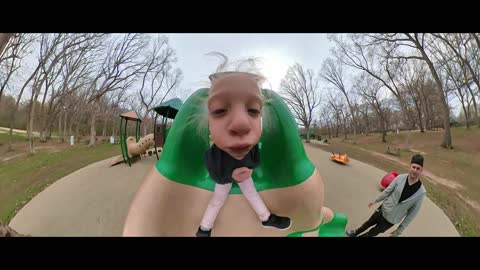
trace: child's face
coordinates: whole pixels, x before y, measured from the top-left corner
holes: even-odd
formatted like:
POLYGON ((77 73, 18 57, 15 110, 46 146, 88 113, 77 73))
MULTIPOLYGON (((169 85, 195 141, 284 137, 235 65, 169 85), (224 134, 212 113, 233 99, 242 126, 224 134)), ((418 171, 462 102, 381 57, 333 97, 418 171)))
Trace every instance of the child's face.
POLYGON ((243 159, 250 149, 258 143, 262 132, 261 123, 262 100, 261 100, 259 87, 251 75, 239 73, 233 73, 214 80, 211 87, 210 95, 208 100, 209 122, 210 133, 213 141, 218 147, 232 156, 237 159, 243 159))

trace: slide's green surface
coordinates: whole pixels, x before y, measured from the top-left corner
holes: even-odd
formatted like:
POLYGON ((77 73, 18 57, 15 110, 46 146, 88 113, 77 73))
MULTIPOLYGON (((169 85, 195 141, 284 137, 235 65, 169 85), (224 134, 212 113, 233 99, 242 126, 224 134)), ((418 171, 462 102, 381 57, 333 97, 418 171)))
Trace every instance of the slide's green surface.
POLYGON ((345 230, 348 220, 345 214, 341 213, 334 213, 333 219, 329 222, 325 224, 320 224, 317 228, 310 230, 300 231, 291 233, 286 237, 301 237, 305 233, 316 231, 318 231, 318 237, 345 237, 345 230))
MULTIPOLYGON (((315 168, 306 155, 294 118, 287 106, 279 95, 271 90, 263 89, 262 94, 266 97, 263 112, 263 130, 260 142, 261 165, 254 169, 252 177, 255 181, 255 185, 258 191, 293 186, 301 183, 311 176, 315 168)), ((205 101, 208 96, 208 88, 203 88, 198 90, 189 97, 178 112, 167 137, 161 157, 156 166, 159 172, 172 181, 213 191, 215 183, 209 176, 204 163, 204 153, 210 147, 208 125, 206 121, 206 105, 205 101)), ((230 192, 232 194, 241 194, 238 185, 234 184, 230 192)))

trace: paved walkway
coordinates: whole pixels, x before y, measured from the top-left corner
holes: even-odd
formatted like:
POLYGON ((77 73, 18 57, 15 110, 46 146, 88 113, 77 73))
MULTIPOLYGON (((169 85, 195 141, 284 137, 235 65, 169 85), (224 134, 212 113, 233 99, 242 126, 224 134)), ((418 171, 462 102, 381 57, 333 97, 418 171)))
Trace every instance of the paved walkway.
MULTIPOLYGON (((121 235, 125 218, 130 204, 145 175, 153 167, 157 160, 153 156, 141 160, 133 164, 131 168, 124 164, 109 167, 110 159, 105 160, 92 164, 73 173, 61 179, 50 186, 31 200, 11 221, 10 226, 19 232, 36 236, 117 236, 121 235)), ((364 163, 352 159, 347 166, 339 165, 329 160, 329 153, 305 144, 306 152, 321 174, 324 179, 326 188, 325 197, 325 205, 335 211, 345 213, 349 219, 347 229, 358 227, 363 222, 372 214, 373 209, 368 208, 367 204, 380 192, 379 182, 386 172, 364 163)), ((403 236, 458 236, 458 232, 446 216, 437 206, 427 199, 416 219, 405 232, 403 236)))

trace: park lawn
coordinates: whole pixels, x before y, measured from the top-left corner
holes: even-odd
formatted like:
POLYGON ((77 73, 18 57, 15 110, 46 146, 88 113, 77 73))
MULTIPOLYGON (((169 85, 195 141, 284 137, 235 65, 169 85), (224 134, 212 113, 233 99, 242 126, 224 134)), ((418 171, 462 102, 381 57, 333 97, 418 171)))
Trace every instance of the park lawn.
POLYGON ((398 135, 390 133, 387 137, 387 144, 381 144, 381 135, 376 134, 369 136, 358 136, 357 143, 359 147, 381 153, 385 153, 386 145, 401 148, 399 159, 408 164, 412 155, 417 153, 424 154, 425 158, 425 167, 434 174, 440 177, 451 180, 465 187, 464 194, 475 201, 480 202, 480 183, 479 179, 480 157, 480 128, 472 127, 469 131, 465 128, 451 128, 454 149, 450 150, 440 147, 443 135, 443 131, 429 132, 424 133, 416 132, 402 132, 398 135))
POLYGON ((350 140, 345 141, 339 138, 332 139, 329 146, 315 145, 329 152, 347 153, 351 157, 377 167, 386 171, 406 172, 407 168, 399 163, 374 155, 370 151, 385 154, 387 146, 400 148, 400 156, 395 157, 408 164, 412 155, 421 152, 425 157, 425 168, 432 172, 436 176, 448 179, 463 186, 463 190, 455 190, 439 184, 435 185, 430 181, 424 181, 430 199, 442 209, 454 224, 462 236, 480 236, 480 212, 460 198, 457 193, 474 202, 480 202, 480 180, 479 176, 480 160, 480 128, 475 127, 468 130, 461 128, 452 128, 452 134, 454 149, 448 150, 440 147, 443 132, 401 132, 397 135, 389 133, 386 144, 381 143, 381 134, 358 135, 354 143, 350 140))
MULTIPOLYGON (((24 135, 16 134, 17 133, 12 133, 12 142, 18 142, 27 141, 28 138, 24 135)), ((9 134, 7 133, 0 132, 0 146, 8 143, 9 141, 9 134)))
POLYGON ((101 144, 94 147, 89 147, 85 145, 79 145, 67 148, 60 151, 44 151, 40 150, 34 155, 28 155, 18 158, 2 162, 0 160, 0 219, 7 225, 17 212, 37 194, 56 181, 65 176, 92 163, 121 154, 119 145, 101 144))

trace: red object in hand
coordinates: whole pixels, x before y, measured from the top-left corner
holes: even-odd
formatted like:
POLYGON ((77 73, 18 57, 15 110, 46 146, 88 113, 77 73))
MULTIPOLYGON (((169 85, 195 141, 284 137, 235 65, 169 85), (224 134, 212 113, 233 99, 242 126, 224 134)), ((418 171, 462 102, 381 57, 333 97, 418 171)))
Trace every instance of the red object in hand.
POLYGON ((389 172, 389 173, 385 175, 382 179, 380 183, 383 188, 387 188, 390 184, 398 175, 398 173, 396 172, 389 172))

